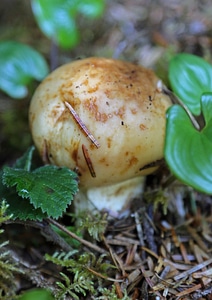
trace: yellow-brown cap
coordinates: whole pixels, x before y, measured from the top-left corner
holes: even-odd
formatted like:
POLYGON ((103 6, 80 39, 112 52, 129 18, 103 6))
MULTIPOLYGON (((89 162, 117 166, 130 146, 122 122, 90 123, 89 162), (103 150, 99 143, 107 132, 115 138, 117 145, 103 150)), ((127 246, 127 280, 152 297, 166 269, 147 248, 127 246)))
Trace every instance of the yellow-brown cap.
POLYGON ((30 125, 34 143, 45 161, 60 166, 66 166, 77 171, 79 175, 80 186, 86 188, 108 185, 151 173, 155 168, 151 167, 146 169, 145 166, 163 158, 163 152, 166 120, 165 115, 167 108, 172 104, 168 96, 164 94, 160 86, 161 81, 152 71, 137 65, 127 62, 112 59, 92 57, 86 59, 78 60, 62 66, 51 73, 38 87, 32 99, 29 112, 30 125))

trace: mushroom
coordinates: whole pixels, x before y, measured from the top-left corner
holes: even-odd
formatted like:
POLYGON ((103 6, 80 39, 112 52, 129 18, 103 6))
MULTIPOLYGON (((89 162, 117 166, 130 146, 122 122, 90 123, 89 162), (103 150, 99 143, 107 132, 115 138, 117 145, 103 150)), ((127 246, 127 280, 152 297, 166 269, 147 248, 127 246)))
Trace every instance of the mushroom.
POLYGON ((95 207, 100 210, 104 209, 118 212, 127 207, 132 199, 141 196, 145 176, 157 170, 155 163, 163 158, 163 153, 165 130, 165 114, 167 109, 171 104, 171 100, 163 91, 161 80, 155 75, 153 71, 131 63, 118 60, 96 57, 91 57, 66 64, 53 71, 40 85, 35 92, 30 105, 29 114, 30 126, 34 142, 44 162, 60 166, 65 166, 76 171, 79 176, 79 187, 80 191, 74 205, 86 209, 95 207))

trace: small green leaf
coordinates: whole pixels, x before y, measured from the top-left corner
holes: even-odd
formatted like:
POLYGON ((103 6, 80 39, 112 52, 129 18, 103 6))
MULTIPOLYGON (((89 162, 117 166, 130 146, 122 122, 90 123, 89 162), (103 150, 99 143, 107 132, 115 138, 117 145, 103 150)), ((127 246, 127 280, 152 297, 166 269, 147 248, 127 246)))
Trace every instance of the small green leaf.
POLYGON ((14 98, 24 98, 27 94, 27 85, 34 79, 39 81, 43 79, 48 73, 48 67, 46 62, 42 56, 36 51, 30 47, 26 45, 16 42, 12 41, 0 42, 0 89, 6 93, 10 96, 14 98))
POLYGON ((104 7, 104 0, 53 0, 49 1, 43 0, 31 0, 32 8, 35 17, 39 26, 42 31, 47 37, 51 39, 60 46, 66 49, 76 46, 79 41, 79 32, 77 28, 76 21, 77 14, 81 13, 82 14, 91 18, 97 17, 101 15, 103 11, 104 7))
POLYGON ((31 290, 26 292, 17 299, 21 300, 54 300, 54 299, 50 292, 44 289, 33 289, 35 290, 31 290))
POLYGON ((212 93, 206 93, 202 95, 200 103, 205 122, 204 128, 200 131, 196 130, 192 124, 186 112, 181 106, 175 105, 169 108, 167 115, 166 137, 165 142, 165 157, 170 169, 176 177, 186 184, 191 186, 197 190, 205 193, 212 194, 212 113, 212 93))
POLYGON ((201 106, 200 101, 201 95, 205 92, 212 92, 212 65, 208 63, 203 59, 191 54, 183 53, 177 55, 171 60, 169 70, 169 78, 171 86, 174 92, 183 102, 189 109, 194 115, 199 115, 201 110, 201 106))
POLYGON ((71 202, 75 194, 78 190, 78 186, 75 173, 67 168, 61 168, 54 166, 45 166, 34 170, 35 171, 30 172, 23 169, 16 169, 5 167, 3 171, 3 182, 7 187, 11 187, 16 186, 17 194, 23 198, 28 198, 33 205, 35 209, 39 208, 50 217, 56 218, 60 217, 67 207, 71 202))
POLYGON ((33 13, 37 21, 39 26, 42 31, 48 38, 52 39, 63 48, 70 48, 74 46, 78 43, 79 39, 79 34, 75 22, 75 17, 77 9, 76 5, 76 1, 71 1, 72 3, 68 0, 53 0, 49 1, 41 0, 31 0, 33 13))
POLYGON ((103 12, 105 7, 104 2, 103 0, 84 0, 82 1, 78 1, 78 11, 82 14, 83 14, 88 17, 93 18, 99 17, 101 16, 103 12))
POLYGON ((15 168, 19 169, 23 169, 27 171, 30 171, 31 168, 32 156, 35 149, 34 145, 33 147, 32 145, 24 154, 23 156, 16 160, 14 167, 15 168))

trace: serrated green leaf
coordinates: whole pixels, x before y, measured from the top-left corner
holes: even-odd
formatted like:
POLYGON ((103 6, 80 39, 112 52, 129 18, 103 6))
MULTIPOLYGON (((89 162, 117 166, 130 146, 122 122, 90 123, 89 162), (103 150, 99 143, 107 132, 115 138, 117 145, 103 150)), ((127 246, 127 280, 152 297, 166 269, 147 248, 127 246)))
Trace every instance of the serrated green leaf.
POLYGON ((205 122, 204 128, 200 131, 196 130, 192 124, 186 112, 181 106, 175 105, 169 108, 167 114, 166 138, 165 141, 165 157, 170 169, 176 177, 186 184, 201 192, 212 194, 212 112, 212 93, 205 93, 201 98, 201 107, 205 122))
POLYGON ((200 99, 203 93, 208 92, 212 92, 212 65, 207 62, 203 59, 197 56, 191 54, 184 53, 176 55, 171 61, 169 68, 169 78, 171 86, 174 92, 183 102, 189 109, 194 115, 199 115, 201 110, 200 99))
POLYGON ((34 207, 28 200, 29 199, 23 199, 22 197, 18 196, 14 188, 10 191, 10 196, 8 196, 8 192, 6 192, 7 198, 8 198, 7 202, 9 205, 7 213, 12 214, 12 219, 19 219, 24 221, 28 220, 41 221, 49 216, 46 215, 48 214, 43 213, 41 209, 40 208, 36 209, 34 207))
POLYGON ((26 199, 24 199, 17 195, 15 188, 9 187, 11 188, 7 188, 4 184, 3 186, 2 180, 3 172, 0 172, 0 179, 1 177, 0 184, 0 201, 4 201, 4 198, 9 206, 7 209, 7 215, 12 215, 11 219, 19 219, 24 221, 27 220, 38 220, 40 221, 47 217, 47 215, 43 213, 42 213, 41 209, 35 209, 31 203, 26 199))
POLYGON ((10 96, 17 99, 25 97, 27 94, 27 85, 34 79, 39 81, 43 79, 48 73, 48 67, 46 62, 40 53, 39 53, 32 48, 26 45, 13 41, 0 42, 0 89, 6 93, 10 96))
POLYGON ((23 198, 28 198, 33 205, 35 209, 39 208, 50 217, 56 218, 60 217, 67 207, 71 202, 75 194, 78 190, 78 186, 75 173, 67 168, 59 168, 55 166, 46 166, 33 170, 35 171, 30 172, 25 170, 20 169, 16 169, 5 167, 3 171, 3 182, 6 186, 11 187, 15 186, 18 194, 20 196, 23 198))

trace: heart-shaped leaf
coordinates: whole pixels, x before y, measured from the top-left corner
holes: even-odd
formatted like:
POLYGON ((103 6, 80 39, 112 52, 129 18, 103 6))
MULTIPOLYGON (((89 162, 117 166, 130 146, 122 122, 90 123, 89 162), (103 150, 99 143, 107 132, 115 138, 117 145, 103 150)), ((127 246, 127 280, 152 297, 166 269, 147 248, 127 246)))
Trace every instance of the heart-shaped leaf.
POLYGON ((169 68, 169 78, 171 86, 175 94, 178 96, 194 115, 199 115, 201 110, 201 106, 200 101, 201 95, 205 92, 212 92, 212 65, 207 62, 203 59, 197 56, 191 54, 184 53, 176 55, 171 61, 169 68))
POLYGON ((204 128, 200 131, 196 130, 184 109, 178 105, 174 105, 168 109, 167 114, 166 139, 165 140, 165 157, 170 169, 176 177, 186 184, 191 186, 197 190, 205 193, 212 194, 212 112, 212 93, 206 93, 202 95, 200 103, 205 122, 204 128))
POLYGON ((58 45, 66 49, 76 46, 79 40, 79 32, 77 28, 76 21, 77 14, 80 13, 92 18, 100 16, 103 11, 104 7, 104 0, 53 0, 49 1, 43 0, 31 0, 32 5, 32 9, 35 17, 42 32, 49 38, 54 40, 58 45))
POLYGON ((36 51, 30 47, 26 45, 16 42, 12 41, 0 42, 0 89, 2 90, 10 96, 14 98, 24 98, 27 94, 27 85, 34 79, 39 81, 43 79, 48 73, 48 67, 46 62, 42 56, 36 51))

